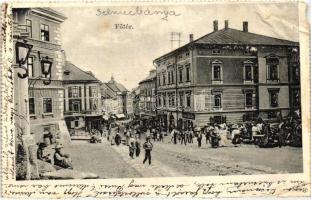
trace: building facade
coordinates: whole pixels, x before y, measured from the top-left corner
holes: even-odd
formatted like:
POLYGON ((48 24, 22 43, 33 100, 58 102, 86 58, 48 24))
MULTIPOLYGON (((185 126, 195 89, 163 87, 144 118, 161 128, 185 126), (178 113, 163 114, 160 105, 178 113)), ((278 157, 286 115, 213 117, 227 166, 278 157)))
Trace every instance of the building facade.
POLYGON ((154 60, 157 67, 157 96, 158 114, 166 125, 206 125, 206 123, 239 122, 250 120, 259 117, 266 119, 274 119, 281 115, 285 116, 295 109, 300 109, 299 60, 299 43, 256 34, 248 32, 248 22, 243 22, 243 30, 230 29, 226 19, 224 29, 218 30, 218 21, 214 21, 214 31, 196 40, 190 35, 189 43, 154 60))
POLYGON ((156 117, 156 70, 151 70, 149 73, 148 77, 147 77, 143 80, 139 82, 140 93, 139 94, 139 113, 141 118, 144 119, 151 119, 156 117))
POLYGON ((43 134, 48 131, 52 133, 55 139, 62 139, 64 142, 69 140, 69 135, 65 123, 63 114, 64 106, 63 108, 64 89, 62 83, 62 76, 64 64, 61 47, 60 27, 62 22, 67 18, 60 13, 48 8, 29 8, 25 9, 14 9, 13 12, 14 21, 18 24, 18 28, 28 35, 27 40, 29 44, 33 45, 31 52, 26 64, 29 71, 28 78, 28 87, 29 97, 28 104, 30 119, 30 130, 35 136, 37 142, 43 141, 43 134), (41 59, 47 59, 52 62, 51 73, 49 76, 52 82, 48 85, 43 84, 41 66, 41 59))
POLYGON ((93 129, 97 129, 101 128, 102 114, 101 107, 101 103, 100 86, 101 82, 90 72, 84 71, 67 60, 66 63, 63 74, 64 94, 65 92, 64 105, 64 115, 67 126, 70 131, 77 130, 83 130, 88 132, 93 129))
POLYGON ((121 118, 129 117, 134 114, 133 113, 133 106, 132 99, 130 96, 130 92, 121 84, 116 81, 115 80, 113 76, 112 76, 110 81, 106 83, 101 84, 101 90, 100 88, 101 94, 102 109, 106 116, 108 117, 111 115, 115 115, 121 118))

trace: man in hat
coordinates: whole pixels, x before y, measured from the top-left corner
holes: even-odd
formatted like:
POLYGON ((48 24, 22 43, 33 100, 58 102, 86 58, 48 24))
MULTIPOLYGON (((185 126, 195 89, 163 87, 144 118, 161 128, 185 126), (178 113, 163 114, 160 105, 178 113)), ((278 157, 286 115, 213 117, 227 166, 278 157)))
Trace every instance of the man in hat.
POLYGON ((151 165, 151 152, 153 148, 153 145, 150 141, 150 137, 146 137, 146 141, 143 145, 143 147, 145 150, 145 157, 143 161, 143 165, 147 160, 149 161, 149 165, 151 165))
POLYGON ((50 154, 44 156, 44 155, 43 153, 45 148, 47 147, 45 143, 41 143, 38 145, 37 154, 37 159, 50 163, 51 163, 51 159, 48 157, 50 154))
POLYGON ((54 160, 54 165, 56 165, 63 168, 73 169, 73 167, 71 161, 71 160, 68 154, 66 154, 62 153, 62 150, 60 150, 64 147, 60 144, 56 144, 54 150, 55 148, 54 158, 53 156, 54 160))

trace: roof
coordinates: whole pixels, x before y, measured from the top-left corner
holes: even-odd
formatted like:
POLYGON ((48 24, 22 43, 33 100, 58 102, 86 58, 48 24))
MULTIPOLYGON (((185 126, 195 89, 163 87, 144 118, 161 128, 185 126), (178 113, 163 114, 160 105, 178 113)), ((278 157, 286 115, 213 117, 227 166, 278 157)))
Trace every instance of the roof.
POLYGON ((115 92, 128 92, 128 91, 125 87, 125 86, 115 81, 113 77, 112 77, 110 81, 106 83, 105 83, 109 88, 115 92))
POLYGON ((228 29, 222 29, 218 31, 208 34, 194 41, 194 43, 215 44, 228 44, 247 45, 263 45, 292 46, 296 46, 299 44, 296 42, 271 37, 248 32, 246 32, 230 28, 226 28, 228 29))
POLYGON ((73 64, 71 62, 67 61, 66 60, 66 64, 64 68, 63 81, 81 81, 101 82, 91 73, 87 73, 89 72, 84 71, 73 64), (67 74, 66 76, 66 72, 69 72, 68 76, 67 74))
POLYGON ((196 44, 207 44, 216 45, 214 44, 223 45, 247 45, 278 46, 297 46, 300 44, 297 42, 275 38, 269 36, 261 35, 249 32, 245 32, 240 30, 229 28, 225 28, 220 30, 212 32, 201 37, 194 41, 190 42, 185 45, 174 50, 156 59, 155 60, 155 61, 163 57, 173 53, 184 48, 188 47, 189 45, 196 44))
POLYGON ((149 74, 146 78, 139 82, 139 84, 149 81, 151 81, 155 79, 156 79, 156 71, 155 70, 151 70, 149 74))

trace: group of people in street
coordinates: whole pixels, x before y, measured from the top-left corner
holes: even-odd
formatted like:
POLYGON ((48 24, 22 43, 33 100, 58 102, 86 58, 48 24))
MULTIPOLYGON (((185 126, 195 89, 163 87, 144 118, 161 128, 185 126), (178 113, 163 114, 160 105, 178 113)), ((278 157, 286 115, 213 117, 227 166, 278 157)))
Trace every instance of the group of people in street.
MULTIPOLYGON (((107 132, 107 140, 111 142, 111 145, 115 145, 118 146, 122 144, 122 143, 127 146, 128 146, 129 150, 129 156, 132 160, 140 156, 141 150, 141 141, 142 135, 144 135, 146 139, 146 140, 142 146, 142 147, 145 151, 145 157, 143 161, 144 164, 148 159, 149 166, 151 163, 151 152, 153 148, 153 144, 151 142, 150 132, 149 130, 149 134, 145 132, 144 127, 143 127, 136 123, 131 123, 133 124, 127 123, 128 124, 122 123, 122 122, 118 124, 114 122, 113 122, 109 124, 107 132), (142 134, 145 133, 147 134, 142 134)), ((156 132, 152 130, 151 132, 156 132)))
MULTIPOLYGON (((294 117, 290 115, 284 119, 280 117, 277 122, 267 122, 259 117, 252 121, 245 121, 247 122, 232 124, 234 123, 208 123, 204 126, 196 126, 180 127, 182 126, 175 127, 173 123, 168 129, 171 138, 170 143, 185 145, 197 142, 198 147, 202 147, 202 141, 205 137, 205 143, 213 148, 229 146, 233 146, 237 147, 244 143, 257 145, 260 147, 281 147, 289 145, 298 147, 302 145, 302 134, 301 121, 299 116, 294 117)), ((165 135, 165 128, 158 126, 150 127, 149 129, 151 136, 162 135, 161 139, 157 140, 154 136, 154 141, 163 141, 163 135, 165 135)))

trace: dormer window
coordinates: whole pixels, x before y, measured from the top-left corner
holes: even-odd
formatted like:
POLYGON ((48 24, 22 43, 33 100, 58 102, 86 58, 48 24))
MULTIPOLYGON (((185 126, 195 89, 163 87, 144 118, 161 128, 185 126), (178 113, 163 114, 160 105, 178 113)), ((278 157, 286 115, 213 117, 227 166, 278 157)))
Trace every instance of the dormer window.
POLYGON ((65 70, 64 73, 65 75, 69 75, 70 73, 70 71, 69 70, 65 70))
POLYGON ((213 55, 217 55, 221 53, 220 49, 213 49, 212 52, 213 55))

